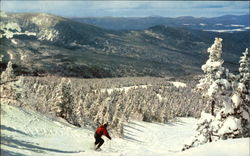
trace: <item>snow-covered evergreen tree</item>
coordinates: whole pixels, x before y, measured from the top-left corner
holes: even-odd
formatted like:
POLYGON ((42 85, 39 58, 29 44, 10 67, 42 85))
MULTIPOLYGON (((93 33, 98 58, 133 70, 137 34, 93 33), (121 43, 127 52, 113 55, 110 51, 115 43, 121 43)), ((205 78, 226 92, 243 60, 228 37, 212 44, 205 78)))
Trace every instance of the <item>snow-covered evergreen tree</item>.
MULTIPOLYGON (((223 60, 221 59, 222 45, 221 43, 222 39, 216 38, 214 43, 211 48, 207 49, 210 54, 209 58, 205 65, 202 66, 202 70, 206 73, 205 78, 201 79, 199 84, 197 86, 199 91, 203 91, 203 95, 207 97, 211 103, 212 108, 210 114, 202 112, 201 116, 197 124, 197 134, 192 142, 184 147, 183 150, 187 149, 194 146, 208 142, 215 141, 221 139, 234 138, 244 136, 248 136, 247 132, 249 121, 249 110, 244 103, 239 104, 239 90, 241 90, 241 94, 245 90, 241 87, 237 89, 236 88, 236 92, 233 96, 234 86, 234 80, 235 76, 222 66, 223 60), (214 111, 214 106, 218 106, 216 108, 214 111)), ((247 63, 242 63, 245 70, 245 64, 247 63)), ((243 86, 241 82, 238 86, 243 86)), ((243 73, 240 75, 248 75, 243 73)))
POLYGON ((243 55, 240 59, 239 64, 240 62, 239 73, 239 81, 232 97, 232 99, 234 106, 234 112, 241 120, 241 126, 242 130, 241 135, 246 136, 250 136, 250 91, 250 61, 248 51, 248 49, 246 49, 244 53, 243 51, 243 55))
POLYGON ((17 84, 17 80, 16 76, 12 67, 12 62, 10 61, 9 60, 6 70, 1 73, 0 88, 0 97, 1 103, 11 104, 18 105, 19 105, 20 90, 20 86, 17 84))
POLYGON ((233 74, 229 73, 228 69, 226 69, 222 66, 224 61, 221 57, 222 51, 222 39, 220 38, 215 38, 214 44, 207 50, 209 54, 209 58, 206 63, 201 67, 205 74, 204 78, 200 80, 199 84, 197 86, 197 90, 202 92, 204 97, 206 97, 209 99, 208 103, 211 107, 211 114, 214 115, 214 112, 216 108, 220 106, 216 105, 217 100, 221 98, 221 94, 223 95, 227 94, 225 92, 226 90, 230 90, 230 83, 229 81, 234 78, 233 74))
POLYGON ((218 131, 216 131, 216 133, 219 137, 219 139, 234 138, 248 136, 250 136, 250 130, 249 103, 249 99, 246 97, 249 97, 249 78, 250 72, 248 51, 246 50, 243 54, 239 63, 240 63, 239 74, 240 80, 239 78, 238 83, 231 93, 231 98, 219 112, 216 117, 215 123, 222 122, 218 124, 218 131))
POLYGON ((15 77, 14 71, 12 66, 12 62, 10 61, 9 60, 6 70, 2 72, 1 77, 1 83, 4 83, 15 80, 16 76, 15 77))
POLYGON ((71 85, 71 81, 68 79, 63 78, 58 86, 56 90, 56 99, 57 97, 56 106, 56 115, 65 119, 70 123, 74 124, 74 125, 78 126, 81 124, 79 124, 77 119, 76 114, 73 113, 74 107, 74 99, 71 91, 72 86, 71 85))
POLYGON ((244 83, 246 86, 247 87, 249 88, 250 84, 250 61, 249 56, 248 49, 247 47, 244 53, 243 51, 243 55, 244 56, 240 57, 240 62, 239 60, 240 65, 239 69, 240 77, 240 83, 244 83))

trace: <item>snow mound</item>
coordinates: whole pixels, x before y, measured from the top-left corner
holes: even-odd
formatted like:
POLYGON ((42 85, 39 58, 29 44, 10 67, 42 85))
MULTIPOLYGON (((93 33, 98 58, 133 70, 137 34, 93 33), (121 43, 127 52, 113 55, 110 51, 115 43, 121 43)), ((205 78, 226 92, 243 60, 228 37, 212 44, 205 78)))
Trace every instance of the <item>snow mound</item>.
POLYGON ((240 139, 234 139, 222 140, 215 142, 209 143, 202 145, 199 146, 195 148, 192 148, 186 151, 175 154, 174 156, 216 156, 249 156, 249 138, 242 138, 240 139))
POLYGON ((229 116, 225 121, 223 125, 219 131, 218 132, 219 135, 223 135, 225 133, 232 133, 232 131, 237 134, 238 133, 237 129, 241 129, 241 120, 236 118, 232 116, 229 116))

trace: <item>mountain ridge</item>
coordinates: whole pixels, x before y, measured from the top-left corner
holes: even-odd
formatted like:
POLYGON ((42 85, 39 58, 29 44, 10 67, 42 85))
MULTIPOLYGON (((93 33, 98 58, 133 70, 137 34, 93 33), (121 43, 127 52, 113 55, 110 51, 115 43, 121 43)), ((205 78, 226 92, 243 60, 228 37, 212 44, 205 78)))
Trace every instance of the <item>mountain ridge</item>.
POLYGON ((240 27, 231 26, 230 24, 239 25, 244 25, 245 27, 249 27, 249 14, 245 14, 247 15, 227 15, 216 17, 196 17, 190 16, 168 17, 114 17, 69 17, 69 18, 79 22, 92 24, 103 28, 117 30, 141 30, 146 29, 155 25, 163 25, 175 27, 185 27, 193 29, 206 30, 220 29, 219 30, 225 29, 242 28, 240 27), (215 25, 217 24, 224 24, 222 25, 215 25), (222 21, 223 23, 218 23, 222 21), (233 19, 236 18, 237 16, 237 19, 233 19))
POLYGON ((161 25, 151 27, 147 29, 134 31, 132 30, 109 30, 86 24, 81 23, 65 18, 61 18, 56 16, 44 14, 22 15, 14 14, 6 18, 1 21, 3 26, 1 32, 1 52, 4 56, 3 60, 5 65, 9 59, 15 63, 20 74, 25 73, 48 74, 56 74, 65 76, 88 77, 113 77, 136 76, 154 76, 185 75, 200 72, 200 67, 207 57, 206 50, 212 43, 215 37, 220 37, 224 38, 225 60, 226 64, 235 70, 237 65, 237 60, 245 48, 249 47, 247 36, 249 32, 227 33, 205 32, 205 31, 161 25), (31 20, 35 17, 40 19, 37 21, 31 20), (47 21, 47 26, 42 26, 47 21), (53 21, 53 19, 59 19, 58 21, 53 21), (45 17, 42 20, 38 17, 45 17))

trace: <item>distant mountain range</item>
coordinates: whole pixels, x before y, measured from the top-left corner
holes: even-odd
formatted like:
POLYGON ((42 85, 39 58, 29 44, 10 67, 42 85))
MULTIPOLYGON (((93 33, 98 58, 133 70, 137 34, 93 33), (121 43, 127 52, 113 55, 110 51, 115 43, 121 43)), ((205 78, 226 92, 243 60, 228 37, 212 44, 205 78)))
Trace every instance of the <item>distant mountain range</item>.
POLYGON ((117 30, 142 30, 157 25, 163 25, 173 27, 177 27, 194 29, 210 31, 227 32, 240 31, 244 31, 249 30, 249 14, 247 15, 238 15, 240 16, 232 15, 227 15, 219 17, 207 18, 197 18, 190 16, 186 16, 174 18, 164 17, 159 16, 147 17, 91 17, 75 18, 71 18, 71 19, 79 22, 84 23, 92 24, 96 26, 108 29, 117 30))
POLYGON ((43 13, 23 13, 17 14, 1 12, 0 49, 0 54, 4 55, 3 62, 1 66, 2 71, 10 59, 15 65, 15 69, 19 74, 38 75, 48 74, 91 78, 94 77, 113 77, 136 76, 180 76, 200 72, 200 66, 205 63, 208 56, 207 49, 213 42, 215 37, 223 37, 223 45, 225 64, 233 70, 237 70, 239 57, 242 51, 249 46, 249 31, 230 33, 219 33, 176 27, 171 27, 163 25, 156 25, 143 30, 110 30, 83 23, 78 22, 74 20, 43 13))

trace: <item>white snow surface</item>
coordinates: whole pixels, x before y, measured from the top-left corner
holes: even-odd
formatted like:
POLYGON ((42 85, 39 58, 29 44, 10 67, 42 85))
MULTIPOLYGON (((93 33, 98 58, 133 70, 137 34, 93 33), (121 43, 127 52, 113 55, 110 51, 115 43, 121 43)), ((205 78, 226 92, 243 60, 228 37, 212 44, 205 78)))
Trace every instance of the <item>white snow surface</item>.
POLYGON ((124 126, 124 138, 120 138, 116 137, 111 134, 112 139, 110 142, 107 138, 103 137, 105 141, 101 151, 94 151, 93 148, 94 137, 93 139, 94 130, 90 128, 84 127, 80 128, 72 126, 62 119, 55 119, 43 115, 33 111, 28 111, 17 107, 1 104, 1 155, 5 156, 12 155, 45 156, 49 155, 68 156, 88 156, 92 155, 123 156, 138 156, 142 155, 148 156, 175 155, 173 156, 204 155, 218 155, 223 154, 228 156, 232 156, 236 153, 241 156, 248 155, 249 153, 248 147, 249 145, 248 138, 244 139, 237 139, 225 141, 220 141, 201 146, 182 152, 180 150, 185 142, 191 138, 195 133, 194 126, 197 120, 193 118, 178 118, 178 120, 167 124, 132 121, 124 126))
POLYGON ((171 83, 176 87, 178 88, 183 87, 187 87, 187 85, 186 84, 182 82, 176 82, 178 81, 174 82, 169 82, 171 83))
POLYGON ((224 135, 222 134, 234 132, 237 134, 238 132, 235 130, 240 129, 241 129, 241 120, 236 118, 232 116, 230 116, 226 118, 225 122, 224 122, 222 127, 221 128, 218 132, 219 135, 224 135))
MULTIPOLYGON (((109 94, 110 94, 115 91, 124 91, 126 94, 129 90, 134 89, 145 88, 145 89, 150 86, 151 86, 149 83, 148 85, 144 85, 130 86, 126 87, 114 88, 102 89, 99 91, 103 93, 106 92, 109 94)), ((170 81, 170 83, 171 83, 176 87, 178 88, 183 87, 187 87, 187 85, 185 83, 181 82, 174 81, 170 81)), ((162 96, 161 98, 158 94, 159 99, 162 100, 162 96)), ((97 90, 93 90, 96 92, 97 92, 97 90)))
MULTIPOLYGON (((126 93, 131 89, 146 88, 149 86, 152 86, 150 85, 139 85, 137 86, 132 86, 117 88, 113 88, 103 89, 99 90, 103 93, 107 91, 108 93, 109 94, 110 94, 115 91, 124 91, 126 93)), ((96 89, 95 92, 97 91, 96 89)))
POLYGON ((179 153, 173 156, 249 156, 249 138, 242 138, 240 139, 236 139, 220 140, 216 142, 209 143, 198 146, 199 147, 192 148, 183 152, 179 153))

